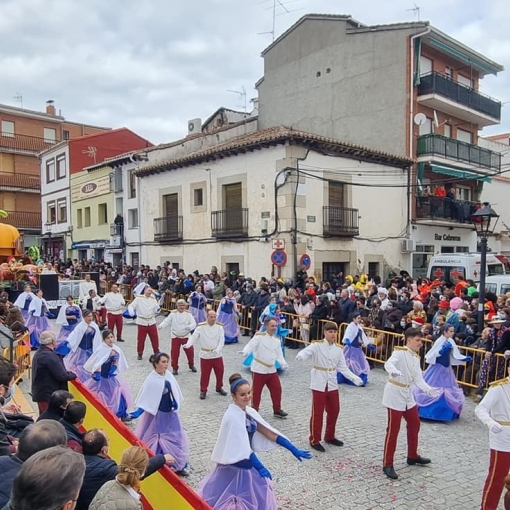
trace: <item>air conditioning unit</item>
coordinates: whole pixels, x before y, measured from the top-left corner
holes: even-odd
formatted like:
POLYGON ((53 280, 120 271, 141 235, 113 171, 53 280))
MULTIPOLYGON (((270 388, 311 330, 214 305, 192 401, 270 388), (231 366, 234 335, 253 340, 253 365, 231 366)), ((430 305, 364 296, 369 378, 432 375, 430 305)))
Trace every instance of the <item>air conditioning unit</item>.
POLYGON ((80 281, 60 281, 59 284, 59 299, 65 299, 69 296, 72 296, 74 300, 79 298, 79 289, 80 281))
POLYGON ((117 236, 111 236, 110 239, 110 246, 115 247, 121 247, 121 236, 117 236))
POLYGON ((401 248, 401 252, 404 253, 410 253, 414 251, 415 249, 415 243, 413 239, 406 239, 402 240, 401 248))
POLYGON ((188 121, 188 135, 199 133, 201 132, 202 125, 201 120, 200 118, 196 118, 188 121))

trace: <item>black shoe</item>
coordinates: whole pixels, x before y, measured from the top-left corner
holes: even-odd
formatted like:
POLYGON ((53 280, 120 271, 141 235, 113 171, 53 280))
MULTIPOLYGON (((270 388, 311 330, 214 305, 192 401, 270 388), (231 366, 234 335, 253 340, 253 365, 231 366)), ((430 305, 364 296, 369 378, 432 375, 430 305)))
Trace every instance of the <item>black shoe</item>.
POLYGON ((178 375, 178 370, 177 369, 173 369, 173 374, 174 376, 178 375))
POLYGON ((311 448, 317 451, 324 453, 326 451, 324 447, 323 447, 321 443, 316 443, 318 444, 310 444, 311 448))
POLYGON ((126 341, 121 338, 117 338, 117 340, 115 341, 120 342, 124 342, 126 341))
POLYGON ((226 396, 227 394, 227 392, 222 388, 218 388, 220 389, 216 389, 216 393, 221 394, 219 395, 226 396))
POLYGON ((387 466, 382 468, 385 475, 389 478, 394 480, 398 479, 398 475, 397 474, 395 471, 393 466, 387 466))
POLYGON ((197 370, 195 366, 193 365, 189 367, 190 371, 194 373, 197 373, 197 370))
POLYGON ((190 472, 188 468, 186 467, 181 470, 176 472, 177 475, 183 477, 188 477, 190 474, 190 472))
POLYGON ((282 410, 278 411, 273 413, 275 417, 281 418, 283 419, 287 417, 288 415, 288 413, 287 413, 282 410))
POLYGON ((331 440, 328 440, 324 441, 328 444, 340 447, 344 445, 344 442, 335 438, 331 440))
POLYGON ((206 397, 206 392, 200 392, 200 394, 199 398, 202 400, 204 400, 206 397))
POLYGON ((143 360, 142 355, 138 355, 137 359, 140 360, 142 360, 142 358, 143 360))
POLYGON ((410 465, 424 465, 429 464, 431 463, 431 459, 419 456, 419 457, 415 459, 407 458, 407 464, 410 465))

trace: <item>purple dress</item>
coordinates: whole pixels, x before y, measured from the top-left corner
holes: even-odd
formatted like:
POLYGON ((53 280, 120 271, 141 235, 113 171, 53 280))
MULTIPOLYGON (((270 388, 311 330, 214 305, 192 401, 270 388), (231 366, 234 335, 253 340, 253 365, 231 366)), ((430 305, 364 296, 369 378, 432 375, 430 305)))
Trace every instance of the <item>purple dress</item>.
MULTIPOLYGON (((343 350, 345 358, 346 364, 350 371, 361 378, 363 382, 363 387, 367 384, 370 367, 363 351, 361 348, 360 339, 362 334, 360 330, 358 335, 355 339, 351 341, 351 345, 345 346, 343 350)), ((354 385, 354 383, 346 378, 339 372, 337 374, 337 383, 345 383, 350 385, 354 385)))
POLYGON ((453 370, 450 365, 450 350, 448 350, 436 358, 435 364, 429 366, 424 373, 424 380, 430 386, 439 389, 441 393, 436 397, 431 397, 415 386, 413 386, 413 394, 418 406, 420 418, 438 421, 451 421, 459 418, 465 403, 465 396, 458 384, 453 370))
MULTIPOLYGON (((248 459, 229 465, 217 464, 211 473, 203 480, 198 490, 199 495, 215 510, 277 510, 278 507, 271 480, 261 476, 248 459)), ((257 422, 246 415, 246 429, 250 440, 250 444, 257 427, 257 422)))
POLYGON ((32 348, 34 349, 39 347, 39 339, 41 334, 46 331, 51 330, 51 326, 45 314, 48 312, 48 311, 45 305, 42 305, 41 310, 41 316, 37 316, 31 313, 26 323, 26 327, 28 328, 30 336, 30 343, 32 348))
POLYGON ((128 384, 124 381, 119 380, 113 368, 116 368, 116 363, 120 356, 116 353, 110 356, 105 363, 102 364, 100 372, 100 379, 98 382, 89 375, 89 379, 84 384, 106 407, 110 408, 115 415, 120 418, 125 418, 127 415, 127 411, 132 404, 132 398, 128 384))
POLYGON ((160 402, 157 414, 153 415, 145 411, 138 422, 135 434, 141 440, 156 454, 162 454, 169 453, 175 458, 175 462, 171 467, 176 471, 181 471, 187 467, 189 455, 189 447, 187 434, 182 426, 178 413, 176 411, 176 402, 171 389, 171 385, 169 381, 165 381, 164 390, 160 402))
POLYGON ((79 380, 84 383, 86 381, 91 377, 90 373, 86 371, 83 367, 85 363, 92 354, 93 350, 93 343, 95 335, 95 330, 89 326, 83 336, 78 347, 75 352, 70 352, 64 359, 64 363, 66 367, 66 370, 74 372, 79 380))
POLYGON ((29 318, 30 318, 29 309, 30 304, 32 300, 32 298, 30 294, 26 297, 23 307, 21 308, 21 312, 26 325, 29 318))
POLYGON ((205 309, 206 303, 206 297, 202 294, 197 292, 193 292, 190 297, 191 299, 189 310, 196 322, 198 324, 207 320, 207 313, 205 309))
POLYGON ((225 336, 225 344, 238 343, 239 327, 236 317, 234 307, 237 301, 233 298, 226 298, 220 305, 217 321, 223 324, 225 336))
POLYGON ((70 334, 74 329, 80 320, 80 311, 78 307, 74 305, 70 305, 72 306, 67 306, 66 312, 65 312, 67 316, 74 316, 74 319, 67 319, 68 324, 67 326, 63 325, 61 329, 57 338, 57 346, 55 350, 59 355, 65 356, 70 353, 70 349, 68 345, 67 339, 70 334))

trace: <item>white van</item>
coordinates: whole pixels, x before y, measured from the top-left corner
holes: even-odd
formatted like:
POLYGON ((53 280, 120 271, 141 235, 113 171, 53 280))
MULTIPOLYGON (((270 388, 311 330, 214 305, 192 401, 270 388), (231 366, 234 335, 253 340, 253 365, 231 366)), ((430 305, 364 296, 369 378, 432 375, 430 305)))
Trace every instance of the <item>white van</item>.
POLYGON ((486 292, 491 292, 497 295, 505 294, 510 291, 510 273, 505 275, 489 276, 486 279, 486 284, 485 286, 486 292))
MULTIPOLYGON (((460 253, 458 254, 438 254, 433 256, 430 261, 427 272, 427 277, 431 280, 439 280, 456 284, 461 276, 466 280, 470 279, 478 283, 480 279, 480 271, 481 255, 478 253, 460 253)), ((503 275, 505 272, 505 268, 502 262, 493 254, 487 254, 486 275, 503 275)))

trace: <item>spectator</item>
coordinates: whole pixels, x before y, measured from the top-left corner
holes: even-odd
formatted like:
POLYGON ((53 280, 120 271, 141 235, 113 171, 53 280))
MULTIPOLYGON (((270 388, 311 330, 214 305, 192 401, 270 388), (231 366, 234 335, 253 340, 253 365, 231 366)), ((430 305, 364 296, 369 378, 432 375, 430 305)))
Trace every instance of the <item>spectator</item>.
POLYGON ((72 510, 81 487, 85 470, 85 463, 83 456, 65 447, 59 445, 37 452, 25 461, 14 481, 11 500, 2 510, 23 510, 27 509, 48 510, 72 510))
POLYGON ((75 397, 69 392, 65 390, 58 390, 53 392, 49 400, 48 408, 40 415, 37 421, 46 420, 54 420, 59 421, 63 416, 65 410, 67 406, 75 397))
POLYGON ((66 446, 66 436, 65 431, 61 424, 50 420, 44 420, 34 424, 30 425, 24 429, 19 437, 18 451, 14 456, 0 456, 0 473, 2 473, 2 482, 0 485, 0 508, 3 508, 9 500, 14 479, 20 470, 24 462, 33 455, 38 452, 57 445, 66 446))
POLYGON ((0 409, 0 456, 11 454, 11 443, 7 434, 7 419, 4 414, 3 411, 9 412, 8 405, 14 391, 15 376, 17 372, 16 366, 8 361, 8 360, 0 356, 0 405, 2 406, 0 409))
POLYGON ((32 400, 38 404, 40 415, 47 409, 50 398, 54 391, 61 390, 68 390, 68 381, 76 378, 75 374, 66 370, 62 358, 54 350, 56 347, 56 335, 51 331, 44 331, 40 337, 40 346, 34 356, 32 363, 32 400))
POLYGON ((333 314, 334 321, 338 324, 347 323, 351 323, 351 315, 355 309, 355 303, 349 296, 349 291, 346 289, 342 289, 339 300, 338 300, 336 309, 333 314))
POLYGON ((82 445, 84 434, 81 430, 86 414, 86 406, 83 402, 77 401, 72 401, 67 406, 61 419, 60 422, 64 427, 67 435, 67 447, 79 453, 82 453, 82 445))
POLYGON ((260 291, 254 303, 254 308, 252 313, 251 324, 251 335, 254 336, 256 331, 258 327, 260 315, 269 304, 270 302, 270 295, 268 292, 268 288, 265 284, 261 286, 260 291))

